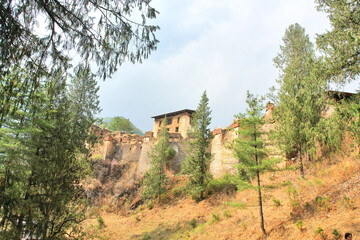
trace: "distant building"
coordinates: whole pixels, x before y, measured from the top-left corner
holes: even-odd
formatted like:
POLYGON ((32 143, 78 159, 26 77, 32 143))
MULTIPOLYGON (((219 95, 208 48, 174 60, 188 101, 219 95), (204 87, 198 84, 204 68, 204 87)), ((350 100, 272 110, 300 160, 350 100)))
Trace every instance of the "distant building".
POLYGON ((178 111, 164 114, 163 114, 156 116, 151 117, 154 118, 153 133, 154 138, 157 138, 158 133, 161 131, 162 127, 166 127, 172 138, 180 137, 185 138, 187 137, 187 131, 191 125, 191 121, 192 115, 196 112, 193 110, 186 109, 178 111), (165 124, 164 121, 165 115, 167 117, 167 121, 165 124))

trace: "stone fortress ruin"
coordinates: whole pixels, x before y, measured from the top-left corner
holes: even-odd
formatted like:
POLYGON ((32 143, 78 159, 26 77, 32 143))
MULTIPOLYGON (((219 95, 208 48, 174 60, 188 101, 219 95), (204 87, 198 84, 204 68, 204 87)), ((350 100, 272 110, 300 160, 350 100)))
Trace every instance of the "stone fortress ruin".
MULTIPOLYGON (((186 159, 186 147, 187 131, 191 124, 191 118, 195 111, 189 109, 185 109, 179 111, 153 116, 154 122, 152 131, 146 132, 144 136, 122 132, 110 132, 109 130, 94 126, 93 129, 102 140, 95 148, 93 155, 100 156, 103 161, 108 161, 113 165, 117 164, 127 166, 137 166, 132 169, 134 178, 138 179, 142 177, 145 172, 150 168, 150 161, 148 154, 151 149, 156 142, 157 137, 162 127, 167 127, 170 136, 169 140, 173 149, 177 152, 175 156, 168 164, 167 169, 170 174, 178 174, 181 168, 181 163, 186 159), (167 123, 164 122, 165 115, 167 118, 167 123)), ((214 137, 211 142, 210 151, 212 155, 212 160, 210 170, 214 177, 218 178, 228 173, 236 173, 235 165, 237 164, 237 160, 233 155, 232 151, 227 147, 228 143, 233 141, 237 136, 237 129, 239 126, 237 122, 234 122, 226 128, 218 128, 212 131, 214 137)), ((268 102, 265 117, 265 119, 271 119, 274 105, 268 102)))

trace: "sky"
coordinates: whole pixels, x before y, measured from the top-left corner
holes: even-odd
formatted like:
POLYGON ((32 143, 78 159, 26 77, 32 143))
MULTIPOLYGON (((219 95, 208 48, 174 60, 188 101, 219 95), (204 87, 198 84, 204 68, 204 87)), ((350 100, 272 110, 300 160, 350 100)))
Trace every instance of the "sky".
MULTIPOLYGON (((211 129, 226 127, 232 123, 235 114, 246 111, 246 94, 247 90, 254 94, 264 95, 269 92, 269 88, 275 85, 278 77, 278 70, 274 67, 272 59, 277 55, 286 29, 290 24, 299 23, 310 37, 311 41, 315 42, 316 35, 331 29, 326 14, 316 11, 314 0, 211 0, 152 0, 152 6, 161 13, 153 22, 161 28, 156 35, 160 42, 157 49, 141 64, 124 63, 111 78, 100 82, 100 103, 102 108, 101 117, 122 116, 131 120, 135 126, 144 131, 151 131, 153 126, 153 116, 185 109, 197 109, 202 93, 206 90, 212 112, 211 129)), ((354 91, 353 87, 346 87, 339 90, 354 91)))

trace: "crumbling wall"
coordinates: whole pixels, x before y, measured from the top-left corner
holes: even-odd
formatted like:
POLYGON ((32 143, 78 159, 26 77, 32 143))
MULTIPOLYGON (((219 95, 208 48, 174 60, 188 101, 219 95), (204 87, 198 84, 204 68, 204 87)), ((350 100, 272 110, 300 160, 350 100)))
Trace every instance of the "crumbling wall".
POLYGON ((214 130, 213 133, 214 138, 211 143, 211 147, 212 161, 210 167, 210 171, 215 178, 219 178, 226 174, 235 174, 237 171, 236 165, 238 161, 234 156, 233 152, 228 146, 233 142, 236 137, 236 133, 235 129, 223 129, 219 128, 214 130))

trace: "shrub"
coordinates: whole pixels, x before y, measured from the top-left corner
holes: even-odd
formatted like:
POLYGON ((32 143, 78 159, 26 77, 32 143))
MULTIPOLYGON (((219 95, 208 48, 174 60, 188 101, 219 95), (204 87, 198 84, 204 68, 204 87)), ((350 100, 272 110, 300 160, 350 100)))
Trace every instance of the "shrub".
POLYGON ((146 204, 146 206, 149 210, 153 209, 153 203, 150 199, 146 204))
POLYGON ((212 213, 212 220, 213 222, 217 222, 220 221, 220 215, 216 212, 217 213, 212 213))
POLYGON ((278 207, 282 205, 280 200, 277 199, 273 199, 273 201, 276 207, 278 207))
POLYGON ((180 197, 184 195, 184 187, 182 186, 176 186, 176 188, 175 186, 171 192, 174 197, 180 197))
POLYGON ((331 207, 329 199, 330 198, 318 196, 315 198, 315 202, 317 206, 317 209, 321 211, 329 211, 331 207))
POLYGON ((290 186, 286 189, 286 192, 289 198, 291 206, 293 210, 297 210, 299 208, 300 204, 299 195, 297 191, 294 187, 290 186))
POLYGON ((222 177, 223 178, 217 179, 212 179, 209 183, 206 189, 206 194, 209 195, 225 191, 234 192, 237 190, 236 186, 237 185, 232 182, 231 177, 231 176, 227 174, 222 177))
POLYGON ((191 221, 189 223, 190 227, 192 228, 196 228, 197 224, 197 222, 195 218, 191 219, 191 221))
POLYGON ((97 217, 98 227, 97 225, 98 229, 102 229, 105 225, 104 221, 101 216, 102 215, 98 215, 97 217))
POLYGON ((340 239, 341 238, 341 234, 339 233, 337 229, 333 229, 333 232, 332 233, 335 237, 335 239, 340 239))
POLYGON ((296 226, 299 230, 303 230, 304 228, 304 224, 302 220, 298 220, 295 225, 296 225, 296 226))
POLYGON ((343 197, 343 198, 339 200, 340 204, 346 208, 354 209, 354 205, 352 200, 351 199, 347 197, 343 197))
POLYGON ((230 210, 225 210, 223 214, 223 216, 227 218, 231 218, 232 216, 230 210))
POLYGON ((319 226, 315 232, 317 234, 322 234, 324 230, 320 227, 319 226))

